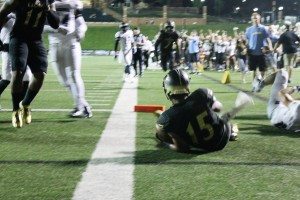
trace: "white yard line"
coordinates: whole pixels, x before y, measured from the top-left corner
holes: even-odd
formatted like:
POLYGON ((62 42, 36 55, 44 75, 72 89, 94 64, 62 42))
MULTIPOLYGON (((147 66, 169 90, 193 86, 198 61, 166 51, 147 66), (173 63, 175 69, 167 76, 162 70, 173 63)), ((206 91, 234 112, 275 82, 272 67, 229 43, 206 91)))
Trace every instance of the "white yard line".
MULTIPOLYGON (((69 112, 72 110, 70 109, 54 109, 56 108, 50 109, 40 109, 36 108, 38 109, 32 109, 32 112, 69 112)), ((93 112, 110 112, 113 110, 109 109, 92 109, 93 112)), ((12 109, 1 109, 0 112, 12 112, 12 109)))
POLYGON ((109 106, 111 104, 98 104, 95 103, 91 104, 93 106, 91 107, 96 106, 109 106))
POLYGON ((108 99, 91 99, 87 101, 92 102, 109 102, 113 100, 108 99))
POLYGON ((112 98, 115 96, 103 96, 99 97, 99 95, 95 94, 93 95, 92 93, 91 95, 87 95, 84 97, 89 98, 104 98, 105 99, 112 98))
POLYGON ((111 90, 107 91, 103 90, 95 89, 94 90, 90 90, 86 91, 86 93, 91 94, 110 94, 118 92, 118 90, 111 90))
POLYGON ((104 130, 93 154, 83 175, 74 192, 73 200, 128 200, 133 198, 133 193, 134 181, 133 177, 134 167, 135 142, 136 124, 136 113, 133 112, 133 107, 137 102, 137 82, 132 83, 125 83, 121 91, 104 130))

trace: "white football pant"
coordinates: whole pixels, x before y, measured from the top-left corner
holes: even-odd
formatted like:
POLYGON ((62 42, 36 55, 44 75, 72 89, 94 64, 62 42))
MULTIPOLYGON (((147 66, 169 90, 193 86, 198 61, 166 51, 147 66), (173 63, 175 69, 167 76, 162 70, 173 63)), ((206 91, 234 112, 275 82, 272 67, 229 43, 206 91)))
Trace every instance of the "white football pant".
POLYGON ((49 49, 50 47, 49 55, 50 53, 50 59, 51 63, 61 85, 68 87, 73 97, 75 106, 80 110, 84 108, 84 106, 89 106, 85 98, 85 89, 83 80, 81 74, 81 46, 79 42, 75 42, 71 45, 64 46, 64 44, 57 44, 59 43, 50 44, 49 49))

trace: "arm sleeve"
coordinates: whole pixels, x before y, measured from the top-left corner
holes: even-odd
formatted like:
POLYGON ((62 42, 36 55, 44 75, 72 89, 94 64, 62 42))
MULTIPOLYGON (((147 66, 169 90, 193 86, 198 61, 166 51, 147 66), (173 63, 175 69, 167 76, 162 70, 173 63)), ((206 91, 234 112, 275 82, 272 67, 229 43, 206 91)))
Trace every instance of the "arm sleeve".
POLYGON ((81 16, 79 17, 77 17, 75 21, 76 23, 76 35, 80 41, 81 40, 85 37, 85 34, 87 30, 87 26, 83 17, 81 16))
POLYGON ((57 15, 55 11, 51 10, 47 12, 47 20, 49 25, 54 29, 58 29, 60 20, 59 21, 59 16, 57 15))
POLYGON ((44 33, 57 33, 57 29, 53 29, 51 26, 47 25, 44 26, 44 31, 43 29, 44 33))

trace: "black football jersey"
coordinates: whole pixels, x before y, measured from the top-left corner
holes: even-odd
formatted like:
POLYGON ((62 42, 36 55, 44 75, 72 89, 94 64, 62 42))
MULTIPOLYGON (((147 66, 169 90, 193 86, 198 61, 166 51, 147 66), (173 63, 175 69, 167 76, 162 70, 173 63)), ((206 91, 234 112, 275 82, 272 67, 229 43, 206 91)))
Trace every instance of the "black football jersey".
POLYGON ((158 39, 156 42, 155 46, 158 46, 160 43, 160 50, 163 52, 170 52, 172 49, 174 41, 176 43, 179 37, 178 33, 176 31, 170 32, 170 33, 163 30, 162 30, 158 39))
POLYGON ((165 133, 172 133, 178 135, 184 142, 190 146, 209 150, 212 147, 219 144, 223 137, 224 133, 224 123, 222 119, 213 111, 211 107, 215 100, 215 98, 211 90, 205 89, 200 88, 189 95, 182 103, 174 105, 163 113, 159 118, 157 122, 163 129, 165 133))
POLYGON ((26 40, 37 40, 41 39, 41 36, 46 19, 46 13, 45 9, 46 7, 54 2, 54 0, 22 0, 16 8, 14 12, 15 12, 16 16, 16 20, 13 28, 11 33, 11 37, 18 37, 22 38, 26 40))

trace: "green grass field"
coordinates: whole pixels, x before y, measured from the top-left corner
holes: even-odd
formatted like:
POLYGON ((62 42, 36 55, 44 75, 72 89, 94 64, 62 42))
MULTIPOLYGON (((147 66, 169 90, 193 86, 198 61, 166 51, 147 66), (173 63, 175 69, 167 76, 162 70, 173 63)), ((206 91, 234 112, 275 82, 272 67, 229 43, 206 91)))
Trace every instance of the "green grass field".
MULTIPOLYGON (((154 130, 156 118, 151 113, 138 113, 135 160, 134 183, 134 196, 135 200, 180 199, 203 199, 207 200, 234 199, 278 199, 283 200, 300 199, 300 155, 299 134, 283 131, 271 126, 266 116, 266 102, 254 97, 255 105, 244 110, 232 121, 238 124, 240 130, 239 141, 231 142, 222 151, 200 155, 175 153, 167 149, 158 148, 154 139, 154 130)), ((71 97, 67 90, 59 85, 53 72, 50 68, 43 88, 32 105, 33 109, 53 109, 47 111, 33 112, 33 123, 20 129, 11 128, 11 112, 0 111, 0 199, 6 200, 43 199, 71 199, 74 190, 83 172, 100 137, 120 90, 122 86, 122 74, 123 68, 110 57, 83 57, 83 75, 85 82, 87 98, 95 111, 92 119, 72 119, 67 116, 69 110, 73 108, 71 97), (106 99, 105 103, 100 104, 92 100, 106 99)), ((213 89, 217 98, 224 104, 225 111, 233 106, 237 91, 231 87, 247 91, 251 89, 251 74, 247 76, 248 84, 241 84, 239 72, 231 72, 231 84, 225 85, 219 84, 223 73, 206 71, 202 76, 193 75, 191 81, 191 90, 201 87, 205 87, 213 89)), ((165 98, 162 88, 162 79, 166 73, 160 70, 154 71, 148 70, 139 82, 138 93, 138 103, 143 104, 162 104, 170 107, 170 102, 165 98)), ((10 92, 8 88, 1 97, 1 105, 3 109, 11 109, 10 92)), ((294 76, 293 84, 300 84, 300 80, 295 77, 300 76, 300 71, 296 68, 294 76)), ((266 87, 258 96, 267 98, 270 87, 266 87)))

